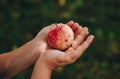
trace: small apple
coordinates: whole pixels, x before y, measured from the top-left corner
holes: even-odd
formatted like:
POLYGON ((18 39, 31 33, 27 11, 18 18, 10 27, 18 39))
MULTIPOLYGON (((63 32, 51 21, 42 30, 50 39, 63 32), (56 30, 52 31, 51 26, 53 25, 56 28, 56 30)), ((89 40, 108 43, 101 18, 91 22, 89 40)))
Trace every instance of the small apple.
POLYGON ((68 25, 64 24, 56 24, 56 25, 52 27, 48 33, 47 40, 49 45, 53 48, 55 48, 60 50, 64 50, 68 48, 72 43, 74 39, 74 34, 72 30, 68 25))

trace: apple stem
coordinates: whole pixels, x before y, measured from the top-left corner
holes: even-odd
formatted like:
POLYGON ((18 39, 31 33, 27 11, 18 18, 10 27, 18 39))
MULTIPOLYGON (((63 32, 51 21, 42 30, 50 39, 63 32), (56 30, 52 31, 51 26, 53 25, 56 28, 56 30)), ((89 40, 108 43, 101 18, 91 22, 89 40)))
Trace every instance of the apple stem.
POLYGON ((55 25, 57 26, 58 29, 58 27, 57 22, 55 25))

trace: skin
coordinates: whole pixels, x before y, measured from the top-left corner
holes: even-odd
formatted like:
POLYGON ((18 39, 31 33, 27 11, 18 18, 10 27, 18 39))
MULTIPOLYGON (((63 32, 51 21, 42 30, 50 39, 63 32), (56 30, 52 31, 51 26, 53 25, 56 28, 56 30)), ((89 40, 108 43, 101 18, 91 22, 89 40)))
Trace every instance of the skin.
MULTIPOLYGON (((89 32, 88 33, 88 29, 87 27, 83 28, 81 26, 80 27, 78 23, 74 23, 73 21, 70 21, 68 24, 72 29, 73 30, 75 35, 75 39, 71 47, 70 46, 67 50, 63 51, 58 50, 50 48, 47 44, 46 40, 43 40, 46 47, 43 48, 43 50, 45 51, 41 52, 41 55, 37 61, 34 68, 31 79, 50 79, 51 75, 53 70, 61 66, 65 66, 66 65, 71 64, 77 60, 89 46, 92 42, 94 38, 93 34, 87 37, 88 34, 89 32), (88 38, 84 41, 84 40, 86 37, 88 38)), ((47 31, 45 36, 46 38, 47 33, 47 31)), ((45 28, 48 29, 50 28, 45 28)))
POLYGON ((27 43, 19 48, 13 51, 6 53, 0 55, 0 73, 4 75, 3 76, 7 79, 9 79, 20 72, 24 70, 34 63, 35 61, 36 63, 36 61, 39 57, 40 56, 40 52, 37 52, 35 48, 34 47, 34 42, 36 41, 32 40, 31 41, 27 43))
POLYGON ((73 23, 75 22, 71 21, 67 23, 74 32, 75 38, 72 45, 68 49, 64 51, 60 51, 55 49, 50 48, 48 44, 46 39, 47 37, 48 32, 51 27, 55 25, 53 24, 48 26, 44 28, 38 33, 36 37, 24 45, 17 49, 13 51, 6 53, 0 55, 0 73, 6 78, 4 79, 9 79, 17 74, 21 72, 27 68, 31 65, 35 63, 35 66, 32 74, 31 79, 50 79, 52 71, 58 67, 73 63, 74 62, 78 59, 81 55, 89 46, 93 40, 94 36, 92 35, 88 36, 88 37, 84 42, 83 40, 87 37, 88 33, 88 29, 85 27, 86 28, 81 27, 78 23, 73 23))

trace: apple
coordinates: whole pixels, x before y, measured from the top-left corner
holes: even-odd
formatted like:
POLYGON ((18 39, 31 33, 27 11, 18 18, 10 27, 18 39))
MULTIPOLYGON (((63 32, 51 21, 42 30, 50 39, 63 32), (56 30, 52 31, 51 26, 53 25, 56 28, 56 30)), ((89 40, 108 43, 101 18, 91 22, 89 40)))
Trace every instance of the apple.
POLYGON ((54 48, 61 50, 64 50, 68 48, 72 43, 74 39, 74 34, 71 28, 66 24, 57 24, 51 28, 48 33, 47 39, 49 46, 52 46, 50 47, 54 48))

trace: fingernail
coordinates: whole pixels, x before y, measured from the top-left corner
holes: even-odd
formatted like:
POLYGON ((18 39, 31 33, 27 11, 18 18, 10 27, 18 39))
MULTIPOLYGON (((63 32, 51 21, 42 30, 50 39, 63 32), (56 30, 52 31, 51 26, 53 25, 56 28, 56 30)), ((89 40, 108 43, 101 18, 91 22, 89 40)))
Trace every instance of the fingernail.
POLYGON ((76 22, 75 25, 79 26, 78 22, 77 24, 76 22))
POLYGON ((94 39, 94 35, 89 36, 92 38, 90 39, 94 39))
POLYGON ((88 30, 88 28, 86 27, 83 28, 86 30, 88 30))
POLYGON ((69 22, 74 23, 74 21, 72 20, 69 22))
POLYGON ((83 27, 79 25, 79 29, 81 30, 82 28, 83 27))
POLYGON ((87 33, 88 34, 89 34, 88 30, 87 33))

